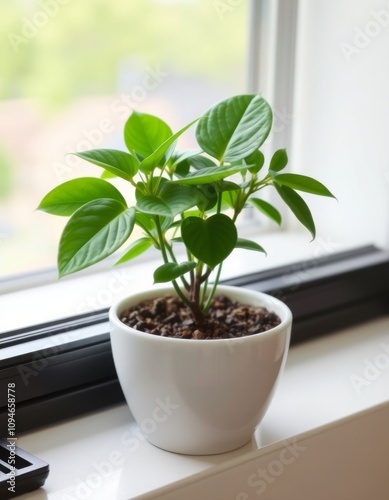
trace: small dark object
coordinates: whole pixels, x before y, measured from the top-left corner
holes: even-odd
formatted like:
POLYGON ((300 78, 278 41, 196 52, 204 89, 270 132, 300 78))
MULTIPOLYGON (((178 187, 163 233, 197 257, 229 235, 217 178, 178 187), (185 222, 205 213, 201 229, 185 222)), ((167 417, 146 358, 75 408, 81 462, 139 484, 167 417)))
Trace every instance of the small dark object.
POLYGON ((36 489, 43 486, 49 474, 49 465, 38 458, 12 444, 13 440, 8 441, 4 439, 0 439, 0 498, 5 500, 13 498, 36 489), (12 467, 16 468, 13 471, 12 467))

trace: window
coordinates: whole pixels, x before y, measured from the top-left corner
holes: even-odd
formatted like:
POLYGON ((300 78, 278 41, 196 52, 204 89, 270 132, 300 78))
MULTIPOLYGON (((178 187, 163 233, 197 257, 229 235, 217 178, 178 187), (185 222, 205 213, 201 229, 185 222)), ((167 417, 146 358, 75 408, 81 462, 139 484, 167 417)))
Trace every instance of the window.
POLYGON ((329 184, 340 202, 324 205, 318 200, 313 200, 312 207, 323 238, 334 250, 344 244, 355 246, 369 242, 387 248, 389 244, 389 175, 388 130, 389 102, 387 95, 389 76, 384 63, 389 56, 389 4, 378 0, 339 1, 335 0, 312 2, 302 0, 299 5, 295 93, 293 116, 293 145, 294 161, 306 174, 310 174, 329 184))
MULTIPOLYGON (((58 184, 75 177, 95 175, 92 167, 66 153, 104 147, 123 148, 122 132, 123 125, 133 109, 161 116, 176 130, 203 112, 216 101, 235 93, 244 92, 247 36, 247 2, 214 2, 206 0, 149 0, 138 2, 96 0, 79 3, 68 0, 16 0, 4 3, 1 24, 4 42, 1 47, 2 75, 0 83, 0 279, 17 274, 55 267, 57 243, 65 221, 34 211, 45 193, 58 184)), ((190 144, 190 134, 186 134, 184 146, 190 144)), ((96 177, 102 173, 96 168, 96 177)))

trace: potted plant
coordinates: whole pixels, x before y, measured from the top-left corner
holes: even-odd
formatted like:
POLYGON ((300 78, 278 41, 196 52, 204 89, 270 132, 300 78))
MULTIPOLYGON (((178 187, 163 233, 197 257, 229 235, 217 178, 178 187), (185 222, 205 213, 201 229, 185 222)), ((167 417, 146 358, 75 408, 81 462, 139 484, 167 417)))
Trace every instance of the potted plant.
POLYGON ((133 112, 124 126, 124 138, 128 151, 103 149, 74 153, 81 158, 104 169, 101 178, 79 178, 61 184, 48 193, 39 205, 39 209, 56 215, 70 216, 59 242, 58 265, 60 277, 83 269, 111 255, 123 246, 137 225, 144 234, 126 248, 116 263, 126 263, 154 246, 160 253, 163 261, 154 272, 154 283, 171 283, 168 287, 154 289, 119 301, 110 309, 111 338, 114 360, 120 382, 130 409, 147 439, 163 449, 187 454, 211 454, 229 451, 248 442, 269 404, 286 359, 292 320, 290 311, 282 302, 262 293, 219 285, 222 264, 236 247, 264 253, 260 244, 238 237, 237 219, 246 206, 252 206, 277 223, 282 224, 279 210, 258 196, 263 188, 272 187, 314 238, 315 227, 310 210, 297 190, 323 196, 334 197, 324 185, 310 177, 283 172, 288 161, 286 150, 276 150, 265 169, 265 160, 260 148, 270 133, 272 122, 272 109, 262 97, 254 94, 234 96, 215 105, 202 116, 174 134, 166 123, 156 116, 133 112), (196 123, 197 149, 181 151, 175 149, 177 138, 196 123), (135 197, 132 203, 108 180, 112 176, 126 180, 135 197))

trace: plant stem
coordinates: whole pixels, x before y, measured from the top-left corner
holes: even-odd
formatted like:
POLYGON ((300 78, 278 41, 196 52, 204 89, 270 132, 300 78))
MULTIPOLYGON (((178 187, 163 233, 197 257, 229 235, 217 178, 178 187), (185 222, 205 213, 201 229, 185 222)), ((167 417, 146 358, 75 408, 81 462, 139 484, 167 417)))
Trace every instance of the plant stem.
POLYGON ((203 313, 206 314, 211 304, 211 302, 216 292, 218 284, 219 284, 220 276, 222 268, 223 263, 222 262, 219 266, 215 279, 213 286, 209 295, 206 303, 203 309, 203 313))
POLYGON ((161 225, 159 216, 158 215, 154 217, 156 229, 157 229, 158 236, 160 248, 162 255, 164 263, 168 263, 169 262, 168 257, 166 250, 166 244, 161 225))
MULTIPOLYGON (((173 262, 174 262, 177 264, 178 264, 177 260, 175 256, 171 245, 165 241, 165 244, 169 254, 173 262)), ((185 276, 181 276, 180 278, 186 290, 189 291, 190 289, 190 285, 184 277, 185 276)))
POLYGON ((204 304, 206 298, 206 294, 208 286, 208 279, 206 279, 202 287, 201 298, 200 296, 200 301, 201 307, 203 303, 204 304))
MULTIPOLYGON (((176 280, 172 280, 172 284, 177 294, 181 299, 191 310, 194 318, 196 322, 200 325, 204 322, 204 315, 199 305, 199 301, 194 300, 190 300, 182 291, 176 280)), ((159 216, 155 216, 155 223, 157 230, 160 247, 164 263, 169 263, 168 255, 166 250, 167 246, 163 233, 162 228, 160 222, 159 216)), ((195 278, 194 287, 195 289, 197 280, 195 278)), ((193 290, 195 295, 196 297, 196 292, 197 291, 193 290)))

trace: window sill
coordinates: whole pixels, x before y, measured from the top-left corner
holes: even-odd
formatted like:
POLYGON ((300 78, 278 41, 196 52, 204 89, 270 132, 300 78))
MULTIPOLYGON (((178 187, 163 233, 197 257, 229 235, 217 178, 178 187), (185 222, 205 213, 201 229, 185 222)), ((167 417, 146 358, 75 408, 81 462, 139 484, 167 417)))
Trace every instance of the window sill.
MULTIPOLYGON (((389 365, 382 362, 389 359, 389 317, 381 317, 352 328, 341 330, 328 337, 317 339, 291 348, 284 373, 271 406, 251 442, 244 447, 227 454, 204 457, 183 456, 165 452, 149 444, 143 439, 126 406, 122 405, 19 436, 18 445, 49 463, 51 471, 44 490, 51 500, 62 500, 66 498, 112 499, 147 498, 183 498, 174 494, 178 486, 202 485, 202 479, 214 476, 228 469, 232 472, 240 465, 256 457, 263 456, 275 447, 285 446, 282 442, 294 443, 294 437, 310 431, 320 433, 322 426, 356 415, 370 408, 376 411, 389 402, 389 365), (369 375, 363 374, 370 362, 379 367, 369 375)), ((258 496, 246 481, 237 483, 227 496, 211 496, 217 500, 247 500, 258 496)), ((209 491, 198 486, 194 498, 210 498, 209 491)), ((46 498, 41 490, 28 495, 29 500, 40 500, 46 498)), ((285 491, 284 500, 296 500, 293 491, 285 491)), ((280 488, 287 475, 280 475, 276 482, 280 488)), ((382 486, 387 488, 387 479, 376 476, 375 481, 386 481, 382 486)))

